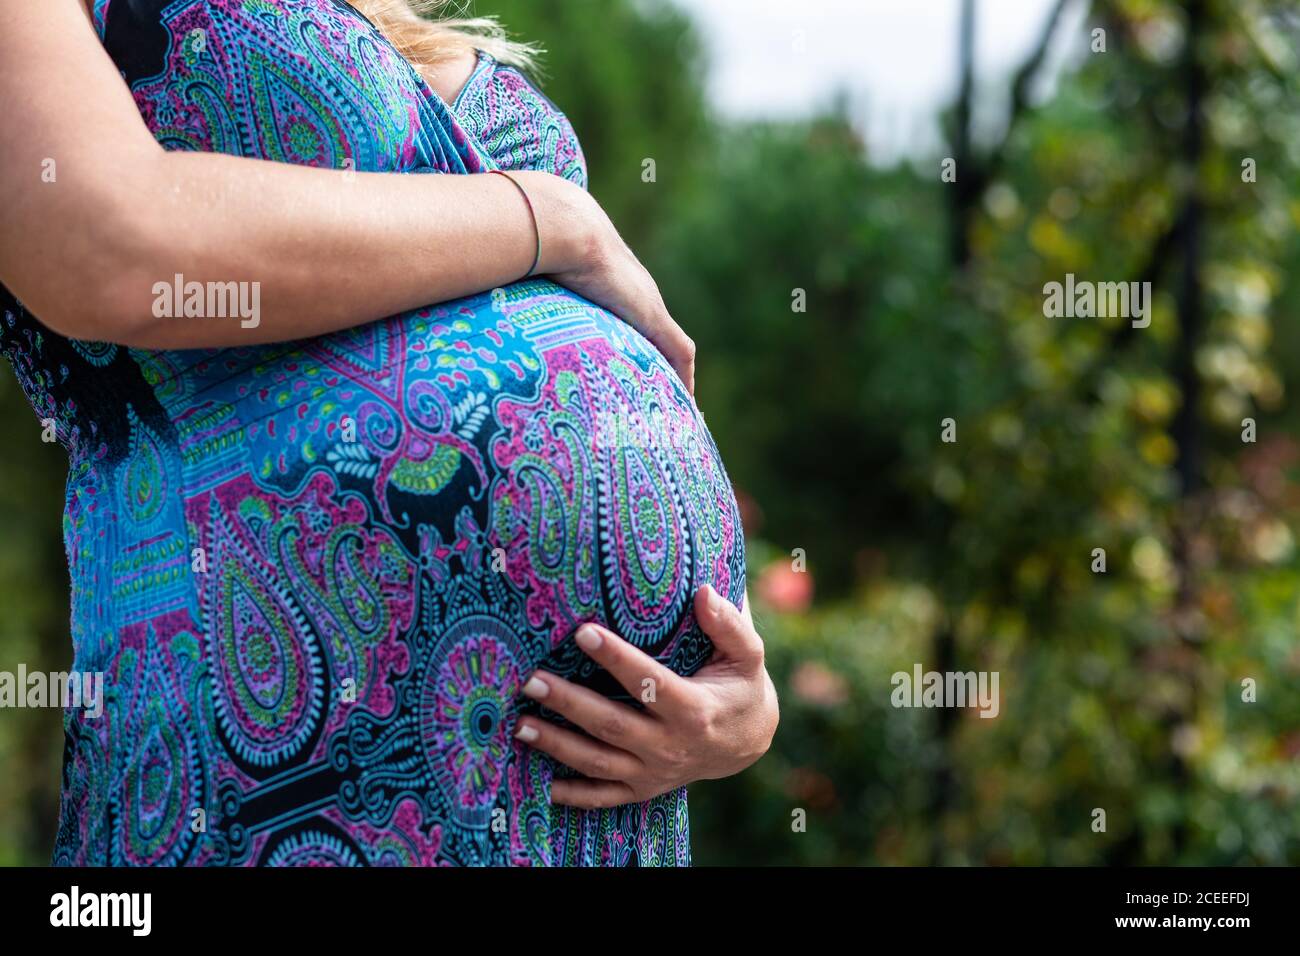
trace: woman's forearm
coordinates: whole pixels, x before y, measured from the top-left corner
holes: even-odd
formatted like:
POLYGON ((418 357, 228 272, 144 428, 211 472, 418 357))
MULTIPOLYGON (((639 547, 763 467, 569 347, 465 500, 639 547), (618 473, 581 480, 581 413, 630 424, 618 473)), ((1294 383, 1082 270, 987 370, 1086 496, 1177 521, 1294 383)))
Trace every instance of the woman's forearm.
MULTIPOLYGON (((343 173, 211 154, 160 153, 138 184, 144 200, 123 213, 133 221, 120 227, 132 241, 111 247, 97 272, 103 277, 105 308, 97 338, 148 348, 219 346, 284 340, 327 333, 409 309, 489 289, 522 277, 533 260, 537 240, 531 215, 517 189, 501 177, 343 173), (155 307, 159 292, 196 282, 200 289, 232 283, 256 283, 259 316, 250 321, 243 316, 186 318, 155 307)), ((563 196, 568 184, 542 174, 519 173, 545 231, 543 247, 550 263, 568 263, 585 233, 575 202, 563 196)))

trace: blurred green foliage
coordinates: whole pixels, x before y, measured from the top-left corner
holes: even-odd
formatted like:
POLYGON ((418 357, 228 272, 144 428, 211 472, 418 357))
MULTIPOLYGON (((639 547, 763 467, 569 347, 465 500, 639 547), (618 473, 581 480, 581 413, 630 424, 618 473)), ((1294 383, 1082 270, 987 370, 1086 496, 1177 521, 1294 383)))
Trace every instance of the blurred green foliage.
MULTIPOLYGON (((940 156, 885 167, 872 162, 842 108, 790 122, 736 123, 713 116, 704 97, 705 45, 683 9, 660 0, 477 0, 473 12, 499 14, 514 34, 546 47, 544 89, 575 121, 591 166, 593 189, 659 282, 672 312, 699 344, 699 399, 745 504, 754 605, 783 707, 774 750, 746 774, 692 788, 694 846, 698 863, 915 864, 1295 863, 1300 860, 1300 562, 1294 533, 1300 512, 1300 412, 1289 398, 1300 385, 1300 246, 1298 26, 1282 2, 1096 0, 1086 25, 1107 30, 1107 53, 1088 55, 1086 30, 1071 41, 1083 54, 1045 102, 1014 105, 1006 136, 978 136, 957 171, 980 183, 967 206, 939 176, 940 156), (1151 328, 1127 331, 1123 320, 1044 318, 1042 285, 1071 273, 1101 282, 1150 278, 1156 294, 1151 328), (890 676, 916 665, 1000 673, 1000 716, 892 708, 890 676), (1244 417, 1258 420, 1258 442, 1241 442, 1244 417), (1257 681, 1258 701, 1242 702, 1244 678, 1257 681), (1257 182, 1241 182, 1245 157, 1256 161, 1257 182), (946 418, 956 421, 957 442, 939 440, 946 418), (1106 549, 1106 574, 1091 570, 1097 547, 1106 549), (1106 833, 1093 832, 1094 808, 1106 810, 1106 833), (642 181, 644 159, 655 159, 656 181, 642 181), (806 574, 791 567, 795 550, 808 557, 806 574), (806 833, 791 828, 797 810, 806 811, 806 833), (1203 118, 1199 137, 1189 135, 1189 115, 1203 118)), ((10 452, 0 474, 0 667, 67 664, 67 587, 59 530, 63 471, 6 371, 0 378, 0 434, 10 452)), ((57 714, 0 711, 0 862, 43 862, 53 839, 60 741, 57 714)))

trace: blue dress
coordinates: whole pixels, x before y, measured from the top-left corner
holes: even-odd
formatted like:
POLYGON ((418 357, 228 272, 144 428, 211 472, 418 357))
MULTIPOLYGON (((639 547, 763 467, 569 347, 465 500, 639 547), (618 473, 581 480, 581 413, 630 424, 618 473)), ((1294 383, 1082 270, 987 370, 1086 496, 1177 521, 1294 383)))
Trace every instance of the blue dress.
MULTIPOLYGON (((681 864, 690 861, 685 790, 614 810, 582 812, 551 806, 551 776, 566 771, 513 739, 522 682, 540 665, 617 696, 617 687, 571 644, 579 623, 600 621, 682 674, 699 667, 711 649, 690 613, 693 591, 707 582, 739 605, 744 593, 744 545, 735 501, 712 438, 677 377, 646 340, 604 310, 551 282, 535 279, 330 335, 284 344, 158 352, 60 337, 5 291, 0 344, 40 420, 54 427, 69 456, 64 532, 72 586, 73 669, 105 675, 103 715, 68 708, 57 863, 102 865, 554 865, 681 864)), ((543 169, 585 183, 581 151, 566 119, 519 74, 483 57, 452 112, 367 20, 340 0, 96 0, 95 24, 151 131, 167 149, 204 150, 339 169, 460 174, 500 167, 543 169)))

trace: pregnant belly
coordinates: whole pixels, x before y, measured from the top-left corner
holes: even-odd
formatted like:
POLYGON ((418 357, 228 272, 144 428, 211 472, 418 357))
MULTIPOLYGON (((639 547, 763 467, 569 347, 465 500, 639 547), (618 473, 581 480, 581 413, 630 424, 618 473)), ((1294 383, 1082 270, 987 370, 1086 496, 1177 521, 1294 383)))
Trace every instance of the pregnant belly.
MULTIPOLYGON (((539 665, 612 692, 570 640, 580 622, 600 621, 681 673, 693 671, 710 648, 691 615, 691 595, 706 582, 739 604, 744 593, 744 546, 735 500, 715 446, 693 402, 663 358, 638 333, 603 310, 549 282, 531 281, 308 342, 237 350, 141 354, 145 374, 177 429, 187 535, 209 572, 196 577, 215 733, 230 765, 224 801, 251 853, 264 820, 285 818, 284 782, 338 805, 328 813, 344 835, 350 826, 380 827, 414 794, 445 828, 443 855, 480 861, 493 809, 507 807, 516 857, 544 856, 547 772, 530 780, 511 737, 524 678, 539 665)), ((147 472, 150 436, 141 435, 126 473, 147 472)))

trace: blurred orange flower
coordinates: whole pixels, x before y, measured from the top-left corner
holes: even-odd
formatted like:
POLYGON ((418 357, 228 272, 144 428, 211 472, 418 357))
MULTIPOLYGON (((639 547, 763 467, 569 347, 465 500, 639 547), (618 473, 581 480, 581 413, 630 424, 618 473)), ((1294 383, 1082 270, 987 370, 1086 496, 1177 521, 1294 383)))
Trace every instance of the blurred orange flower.
POLYGON ((798 613, 807 610, 812 601, 814 588, 812 574, 807 570, 795 571, 790 560, 779 559, 768 564, 760 573, 757 583, 757 592, 760 600, 777 611, 784 613, 798 613))
POLYGON ((848 697, 848 685, 845 679, 822 664, 815 662, 804 662, 797 667, 791 678, 792 688, 796 696, 803 700, 820 706, 831 707, 844 703, 848 697))

